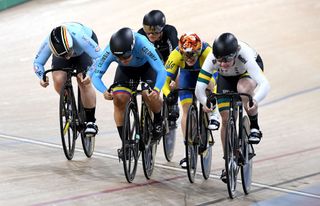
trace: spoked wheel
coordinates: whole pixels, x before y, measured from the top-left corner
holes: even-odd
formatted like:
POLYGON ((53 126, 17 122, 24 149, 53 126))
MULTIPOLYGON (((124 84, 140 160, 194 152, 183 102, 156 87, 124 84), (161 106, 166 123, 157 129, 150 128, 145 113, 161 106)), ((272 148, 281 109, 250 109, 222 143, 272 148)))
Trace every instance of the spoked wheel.
POLYGON ((131 183, 135 177, 139 155, 139 125, 137 112, 135 111, 135 107, 133 102, 129 102, 127 105, 125 113, 125 122, 123 132, 122 149, 123 147, 123 160, 122 158, 124 169, 125 175, 128 182, 131 183))
POLYGON ((85 155, 89 158, 91 157, 94 151, 95 143, 95 138, 94 136, 86 137, 84 132, 85 130, 85 112, 82 103, 80 94, 80 90, 78 88, 78 108, 80 131, 82 143, 82 145, 85 155))
POLYGON ((147 109, 144 105, 142 111, 144 121, 143 122, 143 138, 145 146, 145 150, 142 153, 142 158, 143 168, 144 174, 147 179, 151 179, 150 178, 153 172, 155 164, 155 159, 157 147, 157 142, 152 142, 151 139, 152 138, 151 133, 153 128, 152 127, 152 122, 149 114, 148 113, 147 109))
POLYGON ((76 106, 73 90, 71 87, 66 87, 64 85, 60 93, 60 106, 59 104, 60 128, 61 136, 64 153, 67 159, 70 160, 73 158, 75 149, 76 139, 78 134, 76 122, 77 115, 77 111, 76 106))
POLYGON ((251 190, 252 176, 252 167, 253 163, 252 158, 254 156, 254 152, 253 147, 251 144, 248 144, 248 137, 250 133, 250 129, 249 118, 246 116, 244 116, 242 122, 243 120, 242 134, 242 138, 244 138, 242 141, 242 148, 241 146, 243 156, 245 161, 243 166, 241 166, 241 172, 242 186, 245 194, 249 194, 250 190, 251 190))
POLYGON ((227 185, 228 189, 229 197, 233 199, 235 197, 236 191, 237 177, 239 169, 237 162, 235 150, 236 147, 237 135, 235 127, 235 123, 232 118, 228 123, 226 130, 225 149, 226 156, 225 159, 225 164, 227 179, 227 185))
POLYGON ((176 132, 177 126, 176 128, 175 122, 171 121, 168 120, 168 108, 166 104, 164 104, 163 109, 163 113, 165 124, 165 133, 163 136, 163 147, 166 160, 169 162, 171 161, 174 154, 174 150, 176 138, 176 132))
POLYGON ((202 142, 201 148, 202 147, 204 147, 201 152, 200 154, 201 160, 201 164, 202 172, 204 179, 208 179, 210 175, 211 170, 212 156, 212 150, 213 140, 211 131, 208 128, 207 130, 208 122, 208 117, 201 111, 200 119, 202 119, 202 122, 200 126, 200 131, 202 142))
POLYGON ((195 178, 197 167, 198 146, 198 142, 196 141, 198 133, 197 112, 193 104, 189 108, 186 125, 186 132, 185 141, 186 155, 187 169, 188 177, 190 182, 193 183, 195 178))

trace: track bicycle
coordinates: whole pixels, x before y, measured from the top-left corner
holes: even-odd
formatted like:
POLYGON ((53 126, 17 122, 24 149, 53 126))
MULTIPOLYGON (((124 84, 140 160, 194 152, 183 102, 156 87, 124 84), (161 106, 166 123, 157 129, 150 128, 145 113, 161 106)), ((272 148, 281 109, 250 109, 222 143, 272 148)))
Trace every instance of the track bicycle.
POLYGON ((208 100, 214 104, 218 98, 226 98, 230 101, 229 115, 226 130, 224 150, 225 152, 225 163, 227 182, 228 193, 230 198, 233 199, 236 194, 237 178, 240 168, 241 174, 242 186, 245 194, 249 194, 251 188, 252 178, 252 159, 255 155, 254 149, 251 143, 250 145, 248 139, 250 132, 250 122, 248 116, 243 113, 243 105, 241 96, 245 96, 249 98, 249 104, 252 105, 253 104, 251 95, 244 93, 239 93, 229 92, 231 93, 215 94, 213 93, 209 95, 208 100), (238 118, 238 128, 237 125, 237 116, 238 118))
POLYGON ((144 174, 147 179, 150 179, 154 169, 155 163, 155 159, 157 148, 158 141, 153 141, 153 114, 143 99, 142 97, 141 100, 140 118, 139 115, 139 109, 138 105, 137 96, 142 94, 143 91, 142 86, 150 91, 152 90, 148 83, 140 81, 131 81, 123 83, 119 82, 114 83, 109 87, 108 91, 111 92, 114 87, 120 86, 124 86, 129 88, 132 90, 131 97, 128 103, 127 103, 124 115, 124 124, 122 136, 122 148, 123 154, 118 154, 123 163, 124 171, 127 180, 130 184, 134 180, 137 168, 137 165, 140 154, 140 150, 142 154, 142 161, 144 174), (141 89, 137 89, 138 85, 140 85, 141 89))
POLYGON ((95 136, 85 136, 84 132, 85 130, 85 113, 81 99, 80 90, 78 86, 77 99, 76 101, 72 83, 72 77, 76 77, 80 72, 78 72, 74 69, 70 68, 65 68, 63 69, 51 69, 44 72, 43 79, 45 82, 47 73, 57 71, 62 71, 66 72, 67 76, 66 81, 62 87, 60 93, 59 109, 60 131, 63 149, 65 155, 68 160, 72 159, 74 155, 76 140, 80 134, 84 152, 87 157, 91 157, 93 153, 95 144, 95 136))
POLYGON ((178 91, 193 91, 193 99, 191 104, 188 110, 186 123, 185 142, 184 140, 186 157, 188 179, 192 183, 194 183, 197 169, 198 155, 199 154, 201 158, 201 164, 202 172, 204 179, 208 179, 211 171, 212 153, 212 147, 214 144, 214 140, 213 136, 212 131, 208 129, 208 117, 206 113, 202 109, 202 105, 197 100, 194 93, 195 88, 179 88, 178 91))

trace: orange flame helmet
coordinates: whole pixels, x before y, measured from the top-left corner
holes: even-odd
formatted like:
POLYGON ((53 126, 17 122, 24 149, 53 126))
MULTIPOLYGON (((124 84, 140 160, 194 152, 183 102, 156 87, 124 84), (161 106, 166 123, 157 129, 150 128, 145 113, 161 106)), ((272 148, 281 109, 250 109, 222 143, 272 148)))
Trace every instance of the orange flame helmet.
POLYGON ((181 54, 192 53, 198 55, 201 53, 202 47, 202 43, 198 35, 194 33, 186 33, 182 35, 179 40, 179 50, 181 54))

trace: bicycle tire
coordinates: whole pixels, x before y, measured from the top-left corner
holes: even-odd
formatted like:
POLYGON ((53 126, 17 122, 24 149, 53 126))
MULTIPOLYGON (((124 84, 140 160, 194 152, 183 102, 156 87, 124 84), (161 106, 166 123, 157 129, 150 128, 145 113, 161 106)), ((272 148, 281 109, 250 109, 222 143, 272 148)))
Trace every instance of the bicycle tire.
POLYGON ((63 149, 65 156, 68 160, 72 159, 74 155, 76 141, 77 135, 77 127, 76 123, 77 113, 76 105, 73 91, 72 87, 67 87, 69 86, 64 85, 61 90, 60 93, 59 115, 60 123, 60 130, 63 149))
POLYGON ((152 124, 153 124, 147 108, 145 104, 143 102, 142 106, 142 110, 141 108, 142 114, 141 119, 143 123, 142 128, 142 135, 144 145, 145 143, 144 149, 142 152, 142 159, 143 171, 146 178, 149 179, 152 175, 154 169, 155 163, 155 159, 157 148, 157 142, 153 142, 151 141, 152 137, 151 131, 152 133, 153 128, 152 124))
POLYGON ((190 105, 187 116, 186 127, 185 142, 186 156, 187 170, 188 178, 191 183, 194 183, 197 167, 198 147, 197 137, 198 133, 198 122, 197 113, 196 109, 194 105, 190 105))
POLYGON ((163 148, 165 157, 168 162, 171 162, 172 158, 173 158, 175 145, 176 139, 176 129, 177 129, 175 125, 173 126, 169 124, 169 120, 168 119, 169 113, 167 104, 164 100, 163 109, 163 114, 165 125, 165 133, 163 136, 162 140, 163 144, 163 148))
POLYGON ((208 129, 208 118, 206 114, 201 110, 200 119, 201 122, 200 127, 200 133, 202 141, 200 142, 204 145, 201 146, 207 148, 200 154, 201 160, 201 167, 203 176, 206 181, 209 178, 211 170, 212 160, 212 143, 209 142, 210 138, 209 138, 212 134, 211 135, 211 130, 208 129))
POLYGON ((95 137, 93 136, 90 137, 86 137, 84 132, 85 128, 85 122, 86 118, 84 108, 81 99, 80 91, 78 87, 78 107, 79 125, 79 129, 81 137, 82 144, 83 150, 86 156, 89 158, 93 155, 95 144, 95 137))
POLYGON ((124 119, 125 119, 123 131, 123 138, 122 142, 123 154, 123 164, 125 176, 128 182, 130 183, 134 180, 136 173, 138 160, 139 158, 139 124, 138 115, 136 109, 136 105, 132 102, 131 101, 127 103, 124 119))
POLYGON ((241 177, 243 190, 246 195, 250 193, 252 181, 252 168, 253 162, 251 157, 250 159, 250 154, 254 153, 253 152, 252 144, 251 146, 248 142, 248 137, 250 133, 250 125, 248 116, 244 116, 242 120, 242 139, 243 137, 242 144, 242 148, 241 146, 243 156, 244 156, 245 161, 243 166, 241 166, 241 177))
POLYGON ((237 176, 239 169, 237 163, 235 151, 236 145, 237 135, 235 125, 235 123, 233 119, 229 119, 226 129, 225 150, 225 164, 227 180, 227 185, 229 197, 232 199, 235 197, 236 193, 237 180, 237 176))

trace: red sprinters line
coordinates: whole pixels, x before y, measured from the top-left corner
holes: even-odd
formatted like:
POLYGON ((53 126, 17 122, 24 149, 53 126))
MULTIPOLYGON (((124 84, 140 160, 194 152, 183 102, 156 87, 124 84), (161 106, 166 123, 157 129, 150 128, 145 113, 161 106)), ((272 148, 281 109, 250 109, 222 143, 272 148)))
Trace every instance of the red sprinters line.
POLYGON ((104 190, 97 192, 90 193, 76 196, 59 199, 41 203, 35 204, 31 206, 43 206, 65 202, 71 201, 93 196, 104 194, 111 193, 124 190, 135 188, 137 188, 150 185, 158 184, 174 180, 178 179, 183 178, 186 176, 184 175, 180 175, 182 176, 178 176, 166 179, 160 181, 154 180, 149 180, 148 182, 140 184, 134 183, 124 187, 114 188, 104 190))

